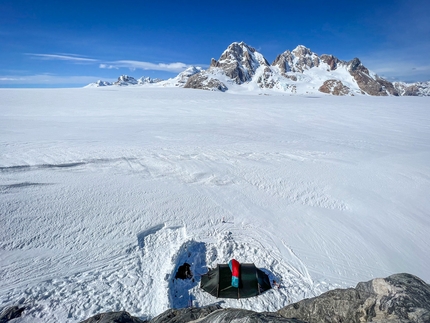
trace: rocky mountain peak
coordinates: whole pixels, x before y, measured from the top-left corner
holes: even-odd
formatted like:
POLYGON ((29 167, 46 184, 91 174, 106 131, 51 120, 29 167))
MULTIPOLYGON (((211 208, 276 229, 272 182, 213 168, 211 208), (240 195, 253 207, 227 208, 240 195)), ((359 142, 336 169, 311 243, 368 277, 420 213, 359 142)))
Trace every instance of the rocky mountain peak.
POLYGON ((333 95, 372 95, 383 96, 390 95, 395 96, 399 95, 430 96, 430 82, 424 82, 407 84, 402 82, 392 83, 368 70, 357 57, 347 62, 329 54, 318 55, 304 45, 299 45, 291 51, 287 50, 277 56, 270 66, 264 56, 255 49, 244 42, 232 42, 224 51, 218 60, 212 58, 208 69, 204 70, 199 67, 191 66, 173 78, 164 81, 143 77, 137 80, 127 75, 121 75, 115 83, 100 81, 87 85, 91 87, 96 87, 114 85, 120 86, 127 85, 141 85, 156 83, 164 87, 173 86, 198 89, 225 91, 235 83, 239 85, 246 83, 253 83, 248 88, 253 90, 257 88, 288 92, 295 94, 322 93, 333 95))
POLYGON ((302 57, 316 55, 308 48, 303 45, 299 45, 291 52, 297 57, 302 57))
POLYGON ((234 42, 228 46, 228 48, 223 52, 218 61, 212 59, 211 64, 211 68, 219 68, 229 77, 239 84, 250 81, 258 68, 261 66, 269 66, 269 64, 262 54, 256 51, 255 48, 249 46, 243 42, 234 42))
POLYGON ((138 84, 138 81, 133 77, 126 75, 121 75, 116 82, 113 83, 116 85, 122 85, 126 86, 129 85, 133 85, 138 84))
POLYGON ((145 84, 151 84, 161 82, 162 80, 158 78, 154 78, 142 76, 142 77, 137 80, 138 83, 136 83, 140 85, 145 84))
POLYGON ((363 66, 361 62, 358 58, 355 58, 348 62, 348 70, 351 71, 355 71, 360 69, 360 67, 364 67, 363 66))
POLYGON ((317 54, 313 53, 310 49, 302 45, 299 45, 291 52, 288 50, 281 54, 277 56, 277 57, 272 64, 272 66, 276 66, 280 69, 281 73, 285 76, 287 72, 298 72, 303 73, 304 71, 314 67, 318 67, 320 63, 320 59, 317 54))

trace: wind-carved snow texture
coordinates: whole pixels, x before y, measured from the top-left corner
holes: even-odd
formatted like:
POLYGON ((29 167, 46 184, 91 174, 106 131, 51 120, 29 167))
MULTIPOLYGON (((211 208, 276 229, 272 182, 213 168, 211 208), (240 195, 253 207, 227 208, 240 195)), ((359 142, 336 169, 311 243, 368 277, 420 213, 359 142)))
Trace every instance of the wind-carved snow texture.
POLYGON ((409 272, 429 281, 429 240, 430 140, 427 98, 391 98, 304 96, 250 96, 172 88, 166 89, 128 87, 106 88, 63 90, 2 90, 0 110, 0 308, 20 304, 26 307, 20 322, 77 322, 101 312, 125 310, 141 318, 152 317, 172 307, 197 306, 219 303, 223 306, 273 312, 286 305, 337 287, 348 287, 375 277, 385 277, 396 272, 409 272), (254 263, 282 286, 250 299, 217 299, 199 289, 200 275, 220 263, 227 263, 232 257, 243 263, 254 263), (193 280, 174 279, 177 269, 185 263, 190 264, 193 280))

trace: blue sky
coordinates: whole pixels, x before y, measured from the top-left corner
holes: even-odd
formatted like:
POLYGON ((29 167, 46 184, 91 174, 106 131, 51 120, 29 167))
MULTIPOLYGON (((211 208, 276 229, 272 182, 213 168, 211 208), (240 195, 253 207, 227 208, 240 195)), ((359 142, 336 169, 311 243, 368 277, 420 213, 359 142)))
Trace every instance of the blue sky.
POLYGON ((305 45, 318 54, 332 54, 343 60, 349 60, 357 56, 366 67, 390 80, 415 81, 430 81, 430 0, 316 1, 198 1, 94 0, 90 1, 72 0, 67 1, 49 0, 0 0, 0 87, 79 87, 99 79, 111 81, 123 74, 139 77, 144 76, 167 78, 172 77, 190 65, 207 67, 212 57, 218 59, 227 46, 235 41, 242 41, 255 48, 271 63, 277 55, 300 44, 305 45))

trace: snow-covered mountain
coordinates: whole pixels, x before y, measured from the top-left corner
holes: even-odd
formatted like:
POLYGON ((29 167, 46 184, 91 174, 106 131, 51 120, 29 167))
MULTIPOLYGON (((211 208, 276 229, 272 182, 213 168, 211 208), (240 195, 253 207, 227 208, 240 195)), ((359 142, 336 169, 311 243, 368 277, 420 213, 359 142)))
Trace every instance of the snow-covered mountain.
POLYGON ((180 73, 175 77, 161 82, 159 83, 164 87, 184 87, 190 77, 204 70, 200 67, 199 67, 192 66, 187 68, 187 69, 180 73))
POLYGON ((213 69, 219 69, 223 71, 225 75, 229 77, 238 84, 242 84, 251 81, 259 68, 269 67, 269 64, 262 54, 258 52, 253 48, 247 45, 243 42, 239 43, 233 43, 226 49, 218 60, 212 59, 210 67, 213 69))
POLYGON ((117 82, 112 83, 99 81, 88 86, 130 85, 154 84, 165 87, 179 87, 219 91, 225 91, 274 92, 297 94, 319 94, 324 93, 332 95, 353 95, 396 96, 402 95, 415 96, 425 96, 430 95, 430 82, 425 82, 409 84, 405 83, 392 83, 379 76, 364 66, 358 58, 347 61, 343 61, 332 55, 324 54, 319 56, 303 45, 299 45, 292 51, 288 50, 278 55, 270 65, 265 57, 254 48, 243 42, 235 42, 230 44, 217 60, 212 58, 209 68, 204 70, 200 67, 191 66, 173 78, 163 81, 157 79, 143 78, 138 80, 126 75, 119 77, 117 82))
POLYGON ((124 86, 135 85, 152 84, 157 83, 162 81, 163 80, 157 78, 153 79, 154 78, 146 77, 142 76, 142 77, 136 80, 135 78, 127 75, 121 75, 116 82, 111 83, 106 81, 99 80, 93 83, 88 84, 86 87, 92 87, 113 86, 111 85, 124 86))
POLYGON ((406 96, 430 96, 430 81, 425 82, 408 83, 402 82, 394 82, 393 84, 397 91, 398 91, 399 95, 406 96))
POLYGON ((98 80, 98 81, 91 83, 85 86, 86 87, 98 87, 109 86, 113 85, 113 83, 106 81, 98 80))
POLYGON ((142 84, 151 84, 158 83, 164 80, 157 78, 145 77, 143 76, 137 80, 137 84, 141 85, 142 84))
POLYGON ((209 69, 193 76, 184 87, 203 88, 197 81, 206 82, 209 77, 215 85, 215 79, 226 84, 236 83, 240 85, 246 84, 249 89, 270 89, 283 92, 307 94, 305 93, 326 93, 334 95, 352 95, 363 94, 381 96, 398 95, 397 91, 391 83, 373 73, 363 66, 359 59, 355 58, 349 62, 343 61, 332 55, 318 55, 302 45, 297 46, 294 50, 285 52, 277 56, 270 66, 264 56, 253 48, 242 42, 232 44, 224 51, 219 60, 212 59, 209 69))

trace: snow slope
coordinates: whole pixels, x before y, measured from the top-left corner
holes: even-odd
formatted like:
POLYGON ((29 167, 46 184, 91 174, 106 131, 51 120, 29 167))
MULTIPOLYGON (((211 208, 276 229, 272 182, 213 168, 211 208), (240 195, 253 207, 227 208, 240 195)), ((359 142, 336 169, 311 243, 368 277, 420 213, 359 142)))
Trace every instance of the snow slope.
POLYGON ((98 312, 124 310, 141 317, 152 317, 171 307, 185 307, 191 301, 197 306, 220 302, 224 306, 273 311, 287 304, 338 287, 354 286, 357 282, 400 272, 415 274, 429 283, 430 251, 430 199, 430 130, 429 99, 416 97, 359 97, 238 95, 178 88, 120 87, 75 89, 0 89, 0 308, 19 303, 27 306, 24 317, 16 322, 77 322, 98 312), (233 257, 242 262, 253 262, 283 285, 258 297, 242 300, 217 299, 199 290, 199 276, 218 263, 225 263, 233 257), (175 270, 186 261, 192 265, 195 281, 173 281, 175 270))

